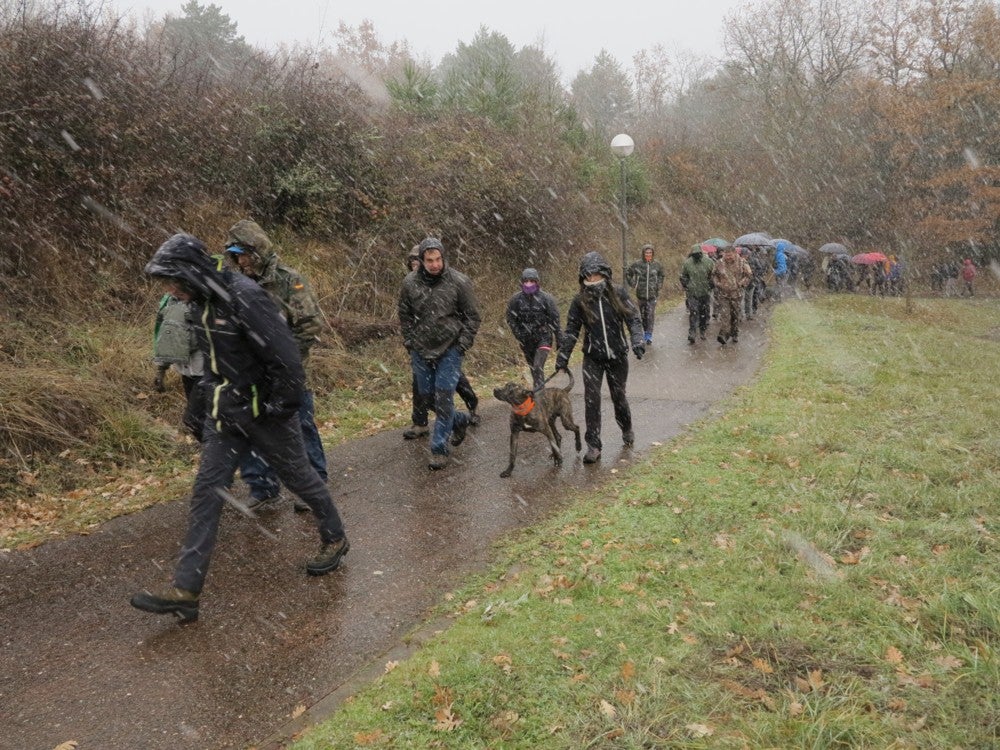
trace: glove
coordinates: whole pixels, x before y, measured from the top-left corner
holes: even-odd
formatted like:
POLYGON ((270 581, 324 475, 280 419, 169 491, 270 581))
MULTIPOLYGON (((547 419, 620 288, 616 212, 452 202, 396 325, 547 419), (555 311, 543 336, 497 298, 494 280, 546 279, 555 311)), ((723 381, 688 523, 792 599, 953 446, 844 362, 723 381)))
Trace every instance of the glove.
POLYGON ((639 344, 632 347, 634 353, 637 359, 640 361, 645 353, 645 345, 639 344))
POLYGON ((156 375, 153 382, 153 388, 156 392, 161 393, 165 392, 165 375, 167 371, 167 368, 158 368, 156 375))

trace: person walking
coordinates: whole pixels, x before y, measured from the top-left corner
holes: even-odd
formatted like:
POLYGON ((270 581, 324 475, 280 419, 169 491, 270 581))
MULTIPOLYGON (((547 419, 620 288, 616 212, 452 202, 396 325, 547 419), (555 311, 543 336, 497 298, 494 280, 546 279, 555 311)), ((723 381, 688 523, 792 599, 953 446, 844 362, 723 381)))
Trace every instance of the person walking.
POLYGON ((769 268, 766 250, 760 247, 750 248, 748 261, 752 274, 752 279, 746 291, 745 298, 749 303, 745 311, 747 320, 753 319, 766 296, 766 279, 769 268))
POLYGON ((201 443, 206 409, 206 401, 200 384, 204 370, 204 357, 198 347, 195 329, 189 317, 189 304, 165 293, 160 300, 154 326, 154 351, 153 360, 157 367, 153 385, 154 390, 159 393, 165 393, 165 377, 168 370, 173 369, 180 375, 186 399, 186 405, 181 423, 197 441, 201 443))
POLYGON ((977 269, 973 262, 970 258, 965 258, 960 273, 964 286, 960 296, 974 296, 973 282, 977 274, 977 269))
POLYGON ((206 388, 211 394, 200 463, 189 506, 186 536, 173 575, 172 587, 160 593, 143 591, 133 596, 130 605, 147 612, 176 615, 186 622, 198 618, 199 602, 218 535, 223 505, 240 457, 253 449, 275 470, 285 486, 307 503, 316 518, 321 544, 319 553, 305 564, 308 575, 323 575, 335 570, 350 547, 343 524, 326 485, 308 460, 298 416, 306 382, 298 347, 277 305, 263 288, 235 270, 219 269, 200 240, 188 234, 176 234, 162 244, 145 267, 145 273, 163 284, 165 292, 192 305, 192 318, 201 321, 198 332, 200 350, 207 356, 206 388))
POLYGON ((705 340, 710 316, 711 274, 715 264, 705 253, 701 245, 695 244, 682 265, 680 276, 680 283, 685 292, 689 323, 687 343, 694 345, 696 329, 700 336, 701 340, 705 340))
POLYGON ((652 344, 652 337, 655 320, 655 310, 659 293, 665 279, 665 275, 662 265, 654 260, 654 247, 648 243, 642 246, 642 259, 631 264, 626 272, 626 285, 635 290, 644 333, 644 342, 647 346, 652 344))
POLYGON ((622 431, 624 447, 632 448, 635 439, 630 408, 626 393, 629 347, 638 360, 645 354, 644 333, 640 315, 626 287, 612 287, 612 269, 599 252, 589 252, 583 256, 579 265, 579 292, 570 304, 560 350, 556 362, 556 370, 566 369, 582 328, 584 334, 582 371, 584 391, 587 451, 582 462, 590 465, 601 458, 601 383, 606 375, 617 424, 622 431))
POLYGON ((544 366, 554 345, 558 351, 560 334, 560 316, 555 298, 540 288, 540 276, 535 268, 526 268, 522 271, 520 290, 509 299, 506 310, 506 322, 521 348, 532 375, 533 387, 537 390, 543 388, 545 383, 544 366))
POLYGON ((433 401, 436 416, 431 441, 430 470, 439 470, 448 465, 450 445, 457 446, 463 443, 471 416, 454 408, 454 397, 465 353, 472 347, 481 321, 471 279, 446 265, 442 241, 435 237, 426 237, 419 245, 420 268, 406 276, 401 287, 398 302, 398 313, 404 347, 409 353, 420 397, 433 401))
POLYGON ((779 302, 782 298, 784 293, 784 288, 788 273, 788 260, 785 248, 788 244, 784 241, 776 242, 774 261, 775 287, 775 297, 779 302))
POLYGON ((722 260, 714 265, 711 276, 720 308, 720 331, 716 339, 724 346, 730 338, 735 344, 738 340, 741 302, 743 291, 752 280, 752 272, 748 264, 738 253, 735 247, 725 248, 722 260))
MULTIPOLYGON (((433 410, 433 396, 426 398, 421 397, 418 389, 416 373, 413 371, 411 387, 412 394, 411 421, 411 426, 402 432, 404 439, 411 440, 427 436, 429 432, 429 411, 433 410)), ((456 388, 456 393, 462 400, 469 412, 470 426, 478 426, 480 419, 477 411, 478 405, 478 397, 464 371, 460 371, 458 382, 456 388)), ((419 251, 419 245, 414 245, 407 257, 407 270, 412 273, 421 267, 419 251)))
MULTIPOLYGON (((270 238, 256 222, 244 218, 229 228, 225 252, 244 274, 260 285, 278 306, 294 338, 304 370, 307 366, 310 352, 317 341, 322 330, 322 314, 317 300, 304 277, 294 269, 282 264, 270 238)), ((280 482, 276 472, 255 452, 247 452, 240 461, 240 475, 250 488, 251 500, 247 507, 253 509, 275 503, 280 497, 280 482)), ((308 388, 308 375, 306 387, 302 394, 298 415, 309 460, 325 484, 329 480, 325 451, 315 420, 314 393, 308 388)), ((308 512, 311 508, 299 499, 292 505, 297 512, 308 512)))

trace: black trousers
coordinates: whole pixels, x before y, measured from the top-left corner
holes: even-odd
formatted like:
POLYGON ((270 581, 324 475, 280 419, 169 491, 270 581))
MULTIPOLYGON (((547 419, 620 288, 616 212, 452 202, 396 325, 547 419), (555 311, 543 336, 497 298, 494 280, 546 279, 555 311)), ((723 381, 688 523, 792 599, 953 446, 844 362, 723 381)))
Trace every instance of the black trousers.
POLYGON ((174 586, 197 593, 202 590, 216 541, 225 498, 241 456, 252 448, 277 472, 282 483, 310 506, 318 524, 320 540, 325 543, 337 541, 344 536, 343 524, 327 487, 311 464, 307 456, 298 416, 293 415, 284 419, 270 418, 253 422, 248 426, 246 436, 216 431, 210 416, 205 423, 200 466, 195 482, 189 507, 187 531, 174 574, 174 586))
POLYGON ((606 375, 616 421, 623 433, 632 429, 632 421, 630 409, 626 394, 626 385, 629 367, 626 356, 609 360, 595 359, 585 355, 582 365, 582 372, 584 388, 585 414, 585 440, 588 446, 600 449, 602 445, 601 438, 601 392, 602 382, 606 375))
POLYGON ((698 297, 688 295, 686 298, 686 306, 688 311, 689 321, 689 328, 688 333, 689 337, 694 337, 696 330, 703 335, 708 328, 710 313, 710 296, 698 297))

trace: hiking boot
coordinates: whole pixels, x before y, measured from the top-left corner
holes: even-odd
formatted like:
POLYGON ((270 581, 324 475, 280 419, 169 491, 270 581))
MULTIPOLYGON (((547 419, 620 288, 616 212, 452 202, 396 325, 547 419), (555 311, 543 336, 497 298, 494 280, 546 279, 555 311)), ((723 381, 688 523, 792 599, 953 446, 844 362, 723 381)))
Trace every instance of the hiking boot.
POLYGON ((469 426, 478 426, 480 423, 480 417, 477 412, 478 411, 474 410, 470 410, 469 421, 469 426))
POLYGON ((449 458, 448 454, 432 454, 428 465, 431 470, 439 470, 444 468, 448 465, 449 458))
POLYGON ((688 334, 687 340, 690 345, 694 345, 695 343, 695 338, 693 334, 689 335, 688 334))
POLYGON ((153 594, 147 591, 140 592, 132 597, 130 601, 131 606, 144 611, 159 614, 175 614, 182 623, 197 620, 199 612, 199 594, 175 587, 168 589, 160 594, 153 594))
POLYGON ((732 343, 738 343, 738 334, 733 334, 731 338, 732 343))
POLYGON ((429 427, 426 425, 418 425, 414 424, 403 432, 404 439, 411 440, 427 436, 429 433, 429 427))
POLYGON ((589 446, 587 451, 583 459, 583 464, 592 464, 600 460, 601 454, 601 450, 593 446, 589 446))
POLYGON ((259 511, 268 510, 274 508, 282 498, 281 491, 276 494, 261 498, 251 497, 246 504, 247 510, 259 511))
POLYGON ((312 509, 305 501, 300 498, 295 498, 293 504, 293 508, 295 512, 303 513, 312 511, 312 509))
POLYGON ((306 565, 307 574, 315 576, 324 575, 338 568, 342 558, 350 550, 350 543, 344 535, 337 542, 323 543, 317 556, 308 561, 306 565))
POLYGON ((725 346, 726 342, 726 338, 720 334, 717 337, 717 341, 718 341, 720 345, 725 346))
POLYGON ((466 437, 469 422, 460 422, 456 420, 453 425, 453 431, 450 442, 452 446, 460 446, 466 437))
POLYGON ((634 430, 628 430, 623 432, 623 443, 625 448, 633 448, 635 440, 634 430))
POLYGON ((705 331, 701 331, 700 334, 700 339, 704 341, 705 339, 706 341, 706 335, 705 331))
POLYGON ((646 332, 644 338, 645 343, 648 345, 652 344, 653 339, 652 334, 651 332, 646 332))

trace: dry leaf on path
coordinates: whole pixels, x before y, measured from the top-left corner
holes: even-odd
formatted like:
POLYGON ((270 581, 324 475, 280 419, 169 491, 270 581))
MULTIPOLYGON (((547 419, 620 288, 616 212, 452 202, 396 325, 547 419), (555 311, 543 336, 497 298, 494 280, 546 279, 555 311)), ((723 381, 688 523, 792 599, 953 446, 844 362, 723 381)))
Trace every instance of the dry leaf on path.
POLYGON ((614 719, 617 715, 617 711, 613 705, 609 702, 603 699, 600 702, 600 707, 601 713, 605 715, 607 718, 614 719))

